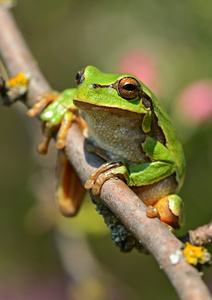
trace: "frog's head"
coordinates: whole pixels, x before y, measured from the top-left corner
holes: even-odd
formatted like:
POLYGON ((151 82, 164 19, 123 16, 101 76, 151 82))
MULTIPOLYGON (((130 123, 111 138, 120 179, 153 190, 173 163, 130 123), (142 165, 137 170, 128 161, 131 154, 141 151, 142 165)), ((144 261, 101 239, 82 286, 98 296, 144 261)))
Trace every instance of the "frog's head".
POLYGON ((97 108, 106 109, 113 108, 137 113, 146 115, 150 113, 151 100, 151 93, 143 83, 139 79, 132 75, 127 74, 123 75, 111 74, 107 74, 103 73, 96 68, 92 66, 88 66, 77 73, 76 78, 77 89, 73 96, 74 104, 81 109, 86 108, 97 108))

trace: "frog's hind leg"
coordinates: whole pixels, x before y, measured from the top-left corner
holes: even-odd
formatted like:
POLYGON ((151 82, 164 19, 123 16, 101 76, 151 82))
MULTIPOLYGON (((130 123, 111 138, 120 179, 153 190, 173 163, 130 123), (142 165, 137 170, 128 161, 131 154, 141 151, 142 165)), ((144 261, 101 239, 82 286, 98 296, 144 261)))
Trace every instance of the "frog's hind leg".
POLYGON ((85 192, 85 190, 76 172, 73 167, 69 162, 62 150, 58 151, 57 174, 56 200, 60 211, 63 215, 67 217, 71 217, 76 215, 79 209, 83 199, 85 192))
POLYGON ((174 173, 172 175, 166 178, 154 183, 150 185, 138 187, 131 187, 132 189, 144 203, 148 207, 146 212, 148 217, 158 217, 163 223, 171 226, 175 228, 179 228, 183 222, 183 203, 180 197, 174 193, 178 192, 177 191, 177 185, 174 173))
POLYGON ((152 206, 148 207, 146 212, 148 217, 157 217, 164 223, 176 229, 180 228, 183 224, 183 204, 182 200, 179 196, 175 194, 165 196, 158 201, 152 206))

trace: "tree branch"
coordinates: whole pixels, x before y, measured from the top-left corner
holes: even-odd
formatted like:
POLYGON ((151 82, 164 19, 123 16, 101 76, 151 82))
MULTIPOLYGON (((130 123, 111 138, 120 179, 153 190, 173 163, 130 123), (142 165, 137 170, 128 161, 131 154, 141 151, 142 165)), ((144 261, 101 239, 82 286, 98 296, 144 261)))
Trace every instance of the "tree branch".
MULTIPOLYGON (((169 278, 180 298, 186 300, 205 299, 211 299, 209 292, 196 269, 187 263, 186 259, 182 255, 175 265, 170 258, 178 250, 182 247, 182 243, 172 234, 168 230, 158 219, 151 219, 146 216, 146 207, 136 195, 120 180, 107 180, 101 190, 100 199, 98 196, 98 201, 102 201, 120 219, 139 241, 150 251, 169 278)), ((20 70, 30 74, 31 78, 28 91, 26 104, 29 108, 34 104, 37 96, 51 89, 49 85, 41 73, 35 61, 32 57, 10 13, 6 10, 0 7, 0 52, 9 71, 10 75, 15 76, 20 70)), ((83 183, 87 180, 91 172, 101 165, 101 159, 95 155, 86 152, 85 145, 85 140, 76 124, 73 124, 69 130, 67 138, 67 144, 65 151, 68 158, 75 168, 83 183)))
POLYGON ((209 246, 212 242, 212 222, 209 223, 209 224, 202 226, 201 226, 194 230, 189 230, 188 234, 190 242, 194 245, 201 246, 209 246))

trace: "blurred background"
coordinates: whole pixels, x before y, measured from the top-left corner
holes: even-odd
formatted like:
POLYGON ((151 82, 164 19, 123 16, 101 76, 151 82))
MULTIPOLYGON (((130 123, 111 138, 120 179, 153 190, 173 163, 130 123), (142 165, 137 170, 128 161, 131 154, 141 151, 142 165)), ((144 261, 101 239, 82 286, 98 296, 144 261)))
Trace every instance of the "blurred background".
MULTIPOLYGON (((74 79, 77 71, 89 64, 94 65, 104 72, 113 73, 131 73, 137 76, 148 85, 164 105, 175 125, 184 147, 187 163, 187 174, 185 183, 180 194, 185 203, 186 223, 178 234, 183 235, 188 231, 211 221, 212 199, 211 185, 212 173, 212 2, 198 0, 162 1, 152 0, 117 1, 77 0, 19 0, 13 11, 17 22, 34 56, 53 88, 59 91, 75 85, 74 79)), ((54 168, 56 160, 56 152, 53 143, 47 156, 42 157, 37 154, 36 147, 42 138, 39 122, 26 116, 26 109, 19 103, 10 108, 0 107, 0 134, 1 138, 0 159, 0 238, 0 300, 86 299, 90 300, 119 299, 177 299, 175 292, 153 258, 133 251, 127 254, 119 253, 110 238, 109 231, 88 197, 76 219, 66 219, 59 216, 54 200, 54 168)), ((205 270, 203 278, 212 292, 212 268, 205 270)))

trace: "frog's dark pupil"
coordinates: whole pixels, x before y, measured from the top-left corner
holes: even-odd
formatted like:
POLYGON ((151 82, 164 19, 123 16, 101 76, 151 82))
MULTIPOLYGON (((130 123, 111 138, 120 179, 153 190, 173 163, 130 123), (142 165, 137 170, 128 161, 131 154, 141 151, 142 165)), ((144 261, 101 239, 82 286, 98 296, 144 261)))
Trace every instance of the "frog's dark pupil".
POLYGON ((122 87, 126 90, 129 91, 134 91, 136 88, 137 87, 133 84, 132 84, 128 83, 130 84, 126 84, 122 87))

